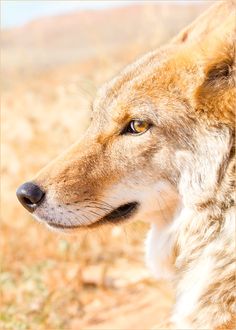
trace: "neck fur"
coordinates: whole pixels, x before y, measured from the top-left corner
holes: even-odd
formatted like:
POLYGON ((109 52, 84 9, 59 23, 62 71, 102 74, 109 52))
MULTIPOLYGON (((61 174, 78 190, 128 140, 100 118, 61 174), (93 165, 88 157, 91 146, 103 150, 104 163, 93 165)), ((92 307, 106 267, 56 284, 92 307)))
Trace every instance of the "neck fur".
POLYGON ((193 153, 189 154, 183 151, 177 153, 178 163, 181 173, 182 173, 179 184, 179 191, 182 198, 183 207, 191 208, 191 209, 199 211, 207 209, 220 209, 223 211, 235 205, 235 195, 234 191, 236 183, 235 182, 235 166, 236 162, 235 155, 235 144, 234 135, 228 131, 225 131, 220 134, 211 135, 199 142, 200 147, 193 153))

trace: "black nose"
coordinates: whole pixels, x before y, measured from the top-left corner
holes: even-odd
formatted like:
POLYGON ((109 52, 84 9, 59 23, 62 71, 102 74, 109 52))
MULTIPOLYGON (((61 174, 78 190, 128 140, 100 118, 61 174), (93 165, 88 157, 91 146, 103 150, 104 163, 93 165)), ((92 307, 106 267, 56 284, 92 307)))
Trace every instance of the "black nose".
POLYGON ((45 193, 42 191, 40 187, 35 184, 31 182, 26 182, 19 187, 16 192, 17 197, 20 202, 29 212, 33 212, 42 201, 44 197, 45 193))

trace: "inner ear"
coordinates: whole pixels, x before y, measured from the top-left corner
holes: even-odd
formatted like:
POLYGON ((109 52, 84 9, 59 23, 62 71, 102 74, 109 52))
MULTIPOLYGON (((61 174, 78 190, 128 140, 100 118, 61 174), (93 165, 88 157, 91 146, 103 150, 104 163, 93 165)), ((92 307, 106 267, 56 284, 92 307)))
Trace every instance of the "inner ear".
POLYGON ((220 63, 215 64, 209 71, 207 75, 209 77, 207 77, 209 81, 215 81, 218 79, 229 79, 231 74, 233 70, 233 61, 229 59, 228 61, 226 58, 226 60, 220 63))
POLYGON ((206 78, 204 84, 206 88, 206 86, 210 87, 221 88, 223 87, 226 88, 227 86, 231 87, 235 86, 235 47, 231 46, 232 48, 228 50, 227 54, 217 61, 215 61, 206 67, 206 78))
POLYGON ((214 92, 220 93, 221 94, 225 92, 230 89, 234 88, 236 85, 236 78, 235 80, 236 68, 235 57, 236 55, 235 44, 229 43, 226 45, 223 43, 219 45, 218 49, 215 50, 214 57, 210 59, 205 59, 205 78, 203 83, 199 91, 201 95, 208 96, 214 92))

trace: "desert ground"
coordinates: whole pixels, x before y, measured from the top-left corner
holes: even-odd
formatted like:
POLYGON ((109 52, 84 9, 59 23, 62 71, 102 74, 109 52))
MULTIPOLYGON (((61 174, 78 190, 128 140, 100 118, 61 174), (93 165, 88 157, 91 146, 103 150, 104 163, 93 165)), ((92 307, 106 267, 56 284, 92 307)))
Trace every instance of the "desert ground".
POLYGON ((164 1, 97 11, 75 12, 60 16, 43 18, 20 27, 2 31, 1 100, 1 249, 1 310, 0 329, 27 330, 133 329, 151 329, 157 324, 161 324, 168 316, 173 299, 173 292, 170 284, 163 281, 156 281, 145 267, 143 242, 149 226, 141 220, 121 227, 109 227, 95 231, 82 232, 74 236, 66 236, 53 233, 38 223, 21 207, 16 198, 15 191, 18 185, 32 178, 37 171, 83 134, 90 122, 90 106, 97 89, 101 84, 114 76, 123 67, 145 52, 156 48, 167 41, 212 3, 208 2, 194 4, 189 2, 184 5, 164 1))

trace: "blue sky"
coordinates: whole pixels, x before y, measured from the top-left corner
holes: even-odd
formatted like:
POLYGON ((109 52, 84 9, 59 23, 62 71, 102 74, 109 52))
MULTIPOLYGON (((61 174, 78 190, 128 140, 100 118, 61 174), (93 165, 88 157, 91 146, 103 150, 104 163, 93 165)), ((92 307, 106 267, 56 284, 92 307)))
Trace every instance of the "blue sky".
MULTIPOLYGON (((50 15, 54 15, 63 13, 75 10, 96 9, 102 9, 112 7, 116 7, 121 6, 128 5, 132 3, 147 3, 147 0, 107 0, 103 1, 95 0, 1 0, 1 27, 8 28, 22 25, 34 19, 45 16, 50 15)), ((191 2, 199 5, 203 1, 197 0, 173 0, 168 2, 177 3, 181 5, 191 2)), ((158 0, 152 0, 148 2, 158 2, 158 0)), ((162 0, 162 2, 167 2, 167 0, 162 0)))
POLYGON ((1 27, 5 28, 23 25, 33 19, 48 15, 54 15, 63 13, 75 10, 90 9, 100 9, 125 5, 126 5, 131 3, 135 1, 94 1, 80 0, 82 1, 74 0, 27 0, 24 1, 20 0, 1 0, 1 27))

